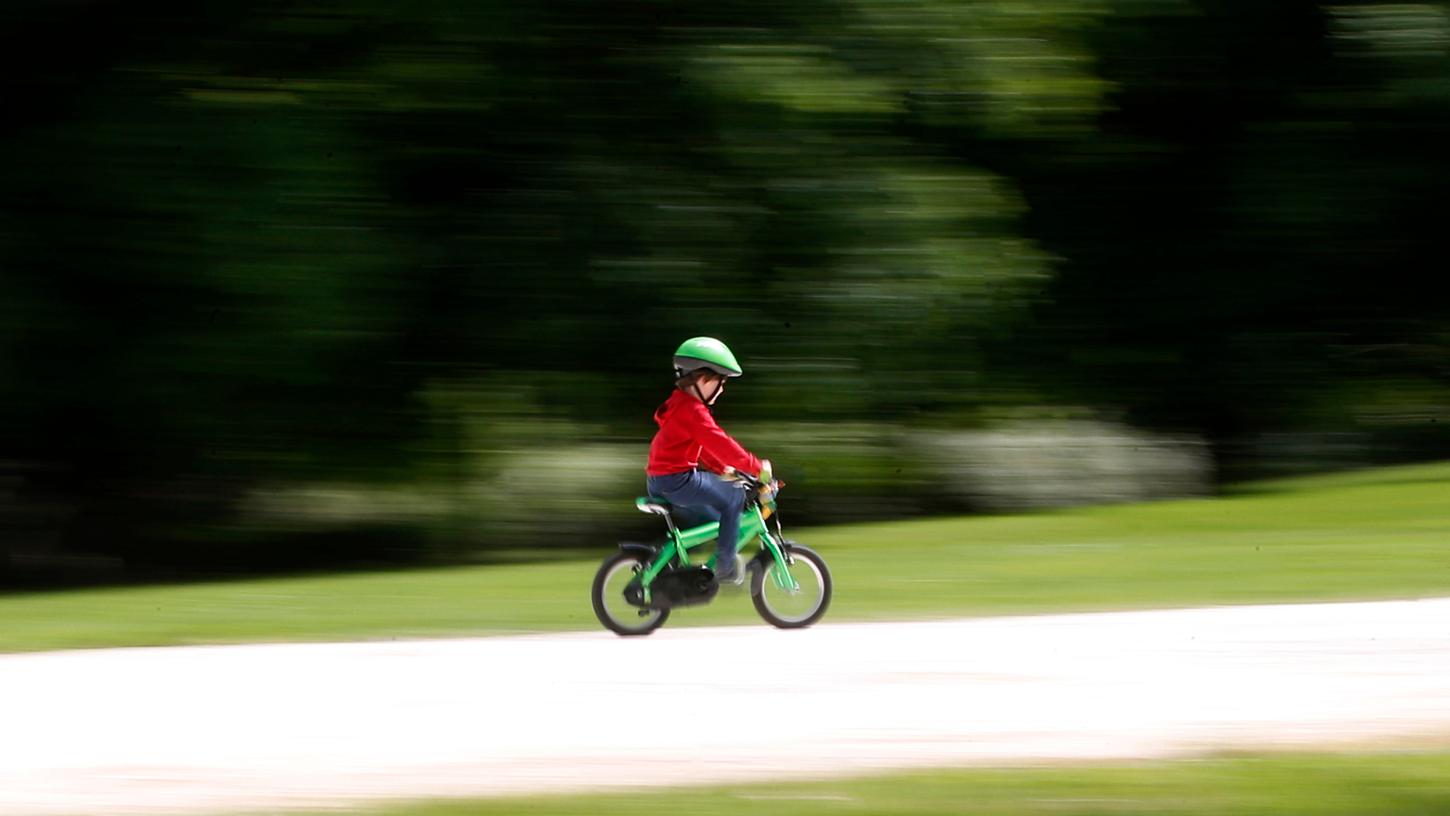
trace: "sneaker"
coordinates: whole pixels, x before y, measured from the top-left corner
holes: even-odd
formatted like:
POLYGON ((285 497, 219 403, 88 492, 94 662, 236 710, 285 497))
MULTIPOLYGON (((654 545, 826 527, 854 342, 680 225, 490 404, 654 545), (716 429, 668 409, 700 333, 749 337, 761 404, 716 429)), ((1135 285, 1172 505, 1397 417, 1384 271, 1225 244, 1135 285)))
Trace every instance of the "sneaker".
POLYGON ((740 558, 736 557, 727 557, 720 560, 715 569, 715 579, 718 584, 723 585, 729 584, 737 586, 743 584, 745 575, 740 563, 740 558))

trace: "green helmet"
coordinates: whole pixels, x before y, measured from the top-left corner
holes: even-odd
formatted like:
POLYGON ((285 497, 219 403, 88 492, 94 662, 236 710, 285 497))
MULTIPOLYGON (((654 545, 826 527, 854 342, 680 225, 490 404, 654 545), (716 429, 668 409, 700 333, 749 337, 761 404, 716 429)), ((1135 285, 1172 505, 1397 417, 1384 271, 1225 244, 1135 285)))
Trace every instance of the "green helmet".
POLYGON ((687 340, 679 346, 674 355, 673 360, 676 379, 700 368, 707 368, 727 377, 737 377, 743 373, 741 368, 734 355, 724 343, 712 337, 697 337, 687 340))

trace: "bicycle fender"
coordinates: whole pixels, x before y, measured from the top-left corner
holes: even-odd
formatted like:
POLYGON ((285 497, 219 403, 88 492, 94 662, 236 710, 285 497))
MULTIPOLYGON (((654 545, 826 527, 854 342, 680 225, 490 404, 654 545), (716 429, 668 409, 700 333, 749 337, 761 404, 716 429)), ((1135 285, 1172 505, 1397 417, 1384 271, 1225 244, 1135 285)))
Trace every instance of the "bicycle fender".
MULTIPOLYGON (((769 569, 774 563, 774 557, 768 548, 762 547, 750 560, 747 564, 748 569, 769 569)), ((787 539, 780 539, 779 542, 782 553, 788 556, 797 542, 787 539)))

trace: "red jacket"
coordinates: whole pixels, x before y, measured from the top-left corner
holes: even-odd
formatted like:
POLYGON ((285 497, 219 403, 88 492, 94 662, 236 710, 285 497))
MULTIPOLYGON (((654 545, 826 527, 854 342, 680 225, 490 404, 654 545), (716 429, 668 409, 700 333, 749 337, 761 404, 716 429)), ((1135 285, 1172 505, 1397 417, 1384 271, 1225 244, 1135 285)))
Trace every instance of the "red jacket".
POLYGON ((752 475, 760 473, 762 461, 747 451, 718 426, 708 408, 699 400, 677 389, 655 412, 654 418, 659 428, 651 443, 646 471, 648 475, 653 476, 689 471, 700 466, 720 474, 727 465, 752 475))

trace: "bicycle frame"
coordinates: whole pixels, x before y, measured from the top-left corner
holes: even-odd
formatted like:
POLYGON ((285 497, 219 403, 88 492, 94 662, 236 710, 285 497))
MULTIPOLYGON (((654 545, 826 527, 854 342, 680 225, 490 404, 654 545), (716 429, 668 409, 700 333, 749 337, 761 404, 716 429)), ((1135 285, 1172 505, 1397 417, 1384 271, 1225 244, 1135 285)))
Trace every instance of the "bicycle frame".
MULTIPOLYGON (((761 495, 748 503, 742 514, 737 543, 734 552, 739 553, 755 539, 760 539, 762 556, 768 554, 771 563, 770 574, 780 588, 790 591, 799 591, 799 585, 790 574, 788 567, 789 560, 783 541, 779 537, 779 523, 777 519, 777 535, 772 535, 767 526, 766 518, 775 511, 774 500, 761 495)), ((710 522, 683 530, 678 528, 668 514, 665 518, 670 538, 640 577, 646 603, 650 602, 650 587, 657 576, 673 564, 682 567, 692 566, 689 556, 690 551, 718 540, 719 522, 710 522)), ((716 556, 712 555, 704 564, 714 568, 716 556)))

